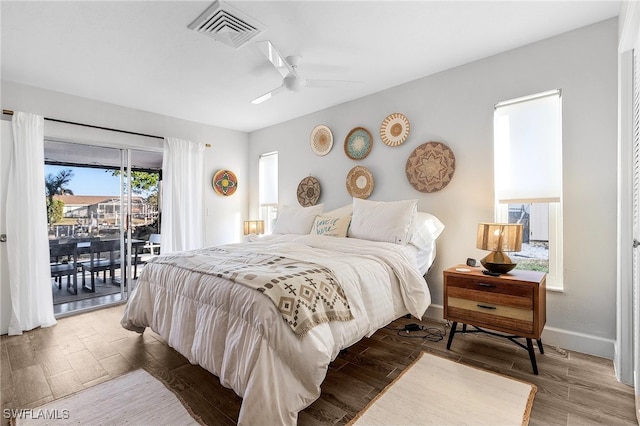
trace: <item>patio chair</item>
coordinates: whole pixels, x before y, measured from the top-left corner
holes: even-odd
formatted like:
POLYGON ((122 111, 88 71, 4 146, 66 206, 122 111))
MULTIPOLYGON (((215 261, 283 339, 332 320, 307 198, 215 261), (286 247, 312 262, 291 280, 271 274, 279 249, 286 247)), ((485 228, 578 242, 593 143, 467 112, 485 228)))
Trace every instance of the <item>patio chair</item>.
POLYGON ((158 254, 161 254, 160 253, 161 234, 151 234, 148 239, 147 244, 143 247, 150 250, 151 255, 155 255, 155 248, 158 248, 158 254))
POLYGON ((76 243, 56 243, 50 245, 50 262, 51 277, 55 279, 58 284, 58 288, 62 289, 62 277, 67 276, 67 290, 77 295, 77 247, 76 243), (73 285, 71 282, 71 277, 73 277, 73 285))
POLYGON ((106 284, 106 272, 109 271, 111 279, 113 283, 115 269, 119 269, 121 264, 120 257, 115 254, 120 251, 120 239, 116 240, 91 241, 90 246, 90 260, 81 263, 82 267, 82 284, 84 289, 95 293, 95 275, 103 271, 103 280, 106 284), (86 286, 85 272, 91 273, 91 288, 86 286))

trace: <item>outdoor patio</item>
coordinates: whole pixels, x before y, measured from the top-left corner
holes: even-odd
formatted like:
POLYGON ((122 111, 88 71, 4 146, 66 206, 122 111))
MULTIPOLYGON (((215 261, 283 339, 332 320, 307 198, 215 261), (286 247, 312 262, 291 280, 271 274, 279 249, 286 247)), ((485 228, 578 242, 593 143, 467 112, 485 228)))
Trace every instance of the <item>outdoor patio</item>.
MULTIPOLYGON (((76 251, 75 268, 75 275, 64 276, 58 277, 52 277, 51 282, 54 310, 54 314, 58 314, 87 308, 107 303, 117 302, 122 299, 121 294, 121 284, 123 280, 123 271, 119 261, 113 268, 113 278, 109 269, 105 271, 94 272, 94 291, 91 291, 91 272, 84 271, 85 285, 83 285, 82 263, 87 264, 90 260, 90 254, 87 248, 91 242, 79 242, 80 250, 76 251), (74 279, 76 284, 77 294, 74 294, 73 287, 74 279)), ((133 276, 132 280, 125 280, 126 285, 131 281, 131 289, 135 288, 137 278, 145 264, 154 255, 145 247, 146 241, 136 240, 132 259, 131 272, 133 276)), ((51 258, 52 264, 73 262, 73 259, 58 259, 55 263, 51 258)), ((120 259, 120 254, 118 250, 114 254, 114 258, 120 259)), ((100 259, 104 261, 109 258, 108 254, 100 259)), ((60 242, 53 242, 53 246, 60 242)))

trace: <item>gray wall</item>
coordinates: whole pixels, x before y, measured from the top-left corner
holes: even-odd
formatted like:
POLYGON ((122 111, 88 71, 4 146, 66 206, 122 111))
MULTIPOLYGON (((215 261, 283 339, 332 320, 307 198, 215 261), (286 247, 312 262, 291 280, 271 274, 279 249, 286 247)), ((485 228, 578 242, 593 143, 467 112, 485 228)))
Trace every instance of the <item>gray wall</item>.
POLYGON ((352 202, 344 184, 347 173, 354 166, 363 165, 372 172, 376 184, 370 200, 419 199, 419 210, 436 214, 447 226, 438 243, 438 256, 427 277, 433 300, 428 316, 442 318, 442 270, 471 257, 479 258, 487 254, 474 248, 477 222, 493 220, 493 106, 500 101, 557 88, 563 89, 563 130, 564 292, 549 292, 547 303, 548 320, 543 339, 549 344, 613 358, 615 337, 616 285, 617 49, 617 19, 606 21, 424 78, 338 106, 250 134, 249 155, 250 189, 250 213, 257 216, 257 164, 260 153, 279 151, 279 191, 281 204, 297 204, 296 189, 301 179, 311 174, 322 184, 320 200, 329 210, 352 202), (418 192, 408 183, 405 173, 406 158, 418 145, 432 140, 446 143, 456 155, 456 171, 451 183, 440 192, 427 194, 418 192), (404 113, 411 121, 411 133, 405 144, 392 148, 382 143, 378 134, 381 121, 392 112, 404 113), (344 137, 355 126, 366 127, 374 136, 374 145, 368 157, 360 161, 347 159, 343 149, 344 137), (309 147, 309 132, 318 124, 330 126, 334 136, 334 148, 325 156, 316 156, 309 147))

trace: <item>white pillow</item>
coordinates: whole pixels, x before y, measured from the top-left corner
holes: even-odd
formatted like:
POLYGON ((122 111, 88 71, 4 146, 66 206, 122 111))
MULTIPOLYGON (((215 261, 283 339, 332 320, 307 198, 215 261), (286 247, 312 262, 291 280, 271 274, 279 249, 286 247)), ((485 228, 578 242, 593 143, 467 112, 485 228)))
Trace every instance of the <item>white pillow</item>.
POLYGON ((405 246, 408 242, 408 234, 412 218, 417 209, 417 199, 391 202, 381 202, 353 198, 353 215, 349 232, 349 236, 357 238, 375 241, 390 242, 405 246))
POLYGON ((413 217, 409 233, 409 244, 410 244, 422 250, 429 249, 434 242, 445 228, 444 224, 434 215, 424 212, 416 212, 413 217))
POLYGON ((316 217, 321 214, 324 206, 322 203, 311 207, 289 206, 281 206, 278 210, 278 215, 277 220, 274 226, 273 233, 278 234, 309 234, 312 226, 316 217))
POLYGON ((324 215, 316 217, 310 233, 312 235, 319 235, 337 237, 346 237, 348 228, 351 221, 351 216, 335 217, 324 215))

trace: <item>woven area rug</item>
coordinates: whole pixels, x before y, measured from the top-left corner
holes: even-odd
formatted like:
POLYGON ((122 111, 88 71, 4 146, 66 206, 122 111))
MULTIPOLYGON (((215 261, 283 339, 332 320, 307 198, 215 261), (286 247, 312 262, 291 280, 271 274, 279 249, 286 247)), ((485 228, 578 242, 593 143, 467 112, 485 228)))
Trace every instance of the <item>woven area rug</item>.
POLYGON ((18 426, 29 425, 121 425, 125 424, 138 425, 197 425, 204 424, 194 417, 173 392, 166 388, 164 384, 145 371, 140 369, 36 408, 29 410, 23 410, 13 420, 18 426))
POLYGON ((423 352, 420 357, 397 378, 362 411, 356 417, 350 424, 360 426, 371 425, 527 425, 534 396, 537 390, 534 385, 486 371, 461 364, 423 352))

